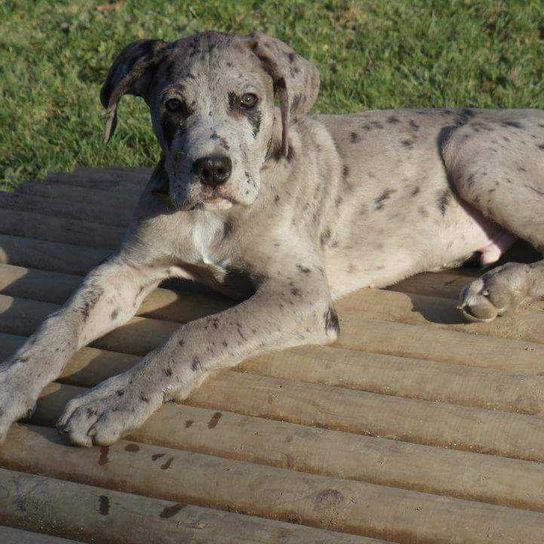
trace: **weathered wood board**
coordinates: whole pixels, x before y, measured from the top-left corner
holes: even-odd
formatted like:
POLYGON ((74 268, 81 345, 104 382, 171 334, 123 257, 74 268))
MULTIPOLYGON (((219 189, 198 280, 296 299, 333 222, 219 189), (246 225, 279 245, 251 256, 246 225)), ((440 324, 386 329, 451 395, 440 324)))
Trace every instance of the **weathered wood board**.
MULTIPOLYGON (((463 324, 455 307, 459 288, 478 274, 474 268, 416 276, 386 290, 362 290, 338 302, 342 331, 335 346, 301 348, 269 354, 213 376, 182 404, 166 404, 142 428, 110 448, 79 449, 68 446, 53 428, 67 400, 126 368, 166 339, 180 324, 227 308, 231 303, 220 296, 182 286, 158 289, 149 295, 131 322, 77 353, 59 380, 44 390, 32 420, 14 426, 0 452, 0 542, 9 544, 118 543, 257 543, 542 544, 544 538, 544 313, 542 304, 524 308, 515 316, 487 324, 463 324)), ((79 169, 71 174, 54 174, 43 183, 29 183, 13 193, 0 193, 0 361, 13 352, 48 314, 64 302, 81 282, 82 276, 117 247, 148 172, 144 169, 79 169)))

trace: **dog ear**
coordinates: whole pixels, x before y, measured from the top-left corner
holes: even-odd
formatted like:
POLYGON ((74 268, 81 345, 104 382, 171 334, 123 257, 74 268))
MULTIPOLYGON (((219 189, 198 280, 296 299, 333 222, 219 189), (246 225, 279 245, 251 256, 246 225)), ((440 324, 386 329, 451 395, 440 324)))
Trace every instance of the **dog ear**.
POLYGON ((282 153, 286 156, 288 149, 287 137, 289 126, 295 123, 310 110, 317 98, 319 90, 320 79, 317 67, 296 53, 293 49, 283 42, 262 33, 254 33, 244 38, 253 52, 261 61, 263 67, 273 80, 275 94, 279 97, 282 122, 282 153))
POLYGON ((104 142, 108 142, 113 134, 117 123, 117 109, 119 101, 124 94, 131 94, 137 96, 146 96, 146 92, 152 77, 154 69, 163 56, 165 48, 169 43, 162 40, 140 40, 131 43, 122 50, 114 61, 109 71, 100 93, 100 99, 103 106, 107 111, 107 118, 104 136, 104 142))

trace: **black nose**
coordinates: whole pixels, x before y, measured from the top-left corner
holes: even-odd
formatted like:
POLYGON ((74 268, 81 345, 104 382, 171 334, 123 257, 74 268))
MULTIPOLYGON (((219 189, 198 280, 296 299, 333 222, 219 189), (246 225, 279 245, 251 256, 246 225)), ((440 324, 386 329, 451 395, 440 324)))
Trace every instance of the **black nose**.
POLYGON ((201 183, 214 187, 218 186, 226 182, 230 176, 232 169, 232 161, 227 155, 211 155, 196 160, 193 164, 193 171, 200 179, 201 183))

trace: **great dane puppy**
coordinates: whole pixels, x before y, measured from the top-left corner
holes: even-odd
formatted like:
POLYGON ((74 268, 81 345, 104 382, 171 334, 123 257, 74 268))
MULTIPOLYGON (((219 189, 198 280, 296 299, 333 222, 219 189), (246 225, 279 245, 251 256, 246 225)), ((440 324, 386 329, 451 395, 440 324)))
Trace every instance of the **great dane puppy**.
MULTIPOLYGON (((163 402, 182 400, 212 372, 266 352, 305 344, 334 342, 340 329, 332 301, 358 288, 386 286, 419 272, 455 267, 479 251, 483 264, 493 263, 517 237, 528 241, 540 252, 544 247, 544 112, 531 110, 485 111, 470 109, 367 112, 355 115, 307 115, 319 92, 318 69, 281 41, 262 34, 241 36, 207 32, 173 42, 145 40, 129 44, 113 62, 100 96, 108 114, 106 140, 114 133, 118 102, 125 93, 143 97, 150 108, 153 128, 162 149, 161 159, 143 193, 121 250, 90 273, 66 305, 48 318, 12 358, 0 367, 0 439, 4 438, 11 423, 29 413, 43 387, 56 378, 76 350, 131 319, 142 300, 166 278, 187 278, 208 284, 244 300, 228 310, 182 325, 166 344, 148 354, 134 368, 108 380, 68 404, 58 426, 76 446, 109 445, 142 424, 163 402)), ((467 319, 486 321, 513 310, 521 301, 544 296, 544 260, 533 264, 508 264, 488 272, 464 291, 460 306, 467 319)))

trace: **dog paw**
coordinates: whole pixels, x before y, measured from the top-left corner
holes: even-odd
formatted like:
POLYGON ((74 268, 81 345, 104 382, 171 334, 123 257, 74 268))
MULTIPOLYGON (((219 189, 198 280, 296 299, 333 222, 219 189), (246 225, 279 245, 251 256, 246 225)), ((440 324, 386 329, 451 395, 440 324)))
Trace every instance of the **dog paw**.
POLYGON ((32 415, 40 389, 32 386, 32 381, 31 377, 24 367, 25 363, 19 362, 9 364, 7 363, 0 365, 0 445, 4 442, 10 426, 19 419, 30 417, 32 415))
POLYGON ((468 321, 475 322, 489 322, 500 316, 513 312, 527 297, 527 289, 528 279, 527 274, 528 268, 518 263, 508 263, 508 264, 492 270, 473 282, 462 290, 460 296, 459 310, 468 321))
POLYGON ((57 424, 60 433, 68 437, 71 443, 78 446, 90 447, 94 444, 102 446, 112 444, 122 437, 142 425, 155 410, 159 408, 163 400, 162 391, 151 392, 143 389, 132 377, 132 373, 128 372, 109 379, 87 393, 70 401, 67 405, 63 414, 57 424))

